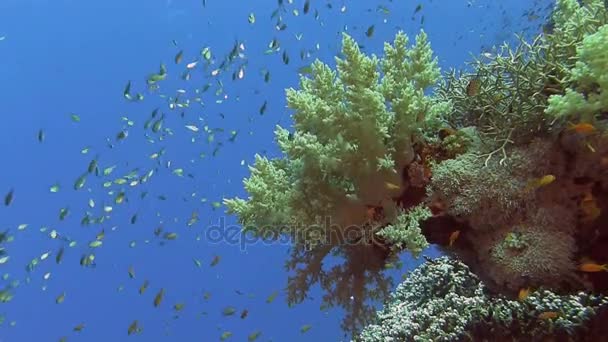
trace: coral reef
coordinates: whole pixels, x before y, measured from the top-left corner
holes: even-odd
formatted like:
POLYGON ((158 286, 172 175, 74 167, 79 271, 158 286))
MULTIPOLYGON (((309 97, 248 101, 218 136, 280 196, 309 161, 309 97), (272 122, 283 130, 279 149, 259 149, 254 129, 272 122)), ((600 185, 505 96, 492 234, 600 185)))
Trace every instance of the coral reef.
POLYGON ((608 289, 608 283, 604 276, 582 274, 577 266, 584 259, 600 262, 608 261, 608 254, 599 252, 599 246, 607 241, 608 235, 603 198, 607 198, 608 143, 606 134, 605 101, 606 74, 608 59, 602 49, 608 43, 607 12, 601 1, 558 0, 553 14, 554 32, 538 36, 531 44, 522 40, 515 50, 504 44, 495 55, 474 62, 475 73, 457 76, 453 71, 437 91, 439 99, 452 101, 453 111, 444 117, 450 126, 450 134, 430 143, 433 153, 430 182, 427 187, 426 202, 439 208, 438 216, 446 216, 459 225, 441 233, 446 224, 423 224, 423 232, 429 242, 447 246, 450 231, 459 230, 458 240, 444 251, 465 261, 492 290, 512 295, 524 287, 545 287, 560 291, 597 290, 608 289), (463 130, 469 130, 469 144, 446 153, 449 137, 458 135, 463 130))
MULTIPOLYGON (((290 304, 302 301, 311 285, 318 281, 327 292, 325 305, 340 305, 350 310, 345 325, 351 331, 367 320, 356 316, 371 312, 363 303, 367 295, 377 299, 389 287, 379 274, 404 249, 416 257, 430 244, 438 244, 446 254, 456 257, 483 281, 483 286, 459 264, 442 262, 431 286, 408 281, 396 295, 406 299, 396 306, 402 315, 387 323, 391 330, 378 332, 379 336, 403 336, 453 332, 444 338, 461 338, 465 330, 488 329, 500 335, 505 328, 537 327, 539 310, 560 311, 551 325, 558 334, 571 328, 577 330, 581 322, 567 315, 568 310, 578 310, 576 304, 596 297, 581 292, 608 291, 608 272, 587 272, 579 265, 590 262, 597 269, 608 260, 608 121, 607 113, 608 13, 603 0, 558 0, 551 18, 552 28, 529 42, 521 38, 515 48, 505 44, 473 61, 473 73, 450 72, 440 83, 440 72, 424 31, 410 48, 405 34, 398 32, 392 45, 386 42, 382 58, 365 56, 351 37, 343 35, 342 58, 337 58, 337 72, 318 60, 312 66, 310 76, 301 76, 299 90, 287 89, 287 106, 293 110, 294 132, 278 126, 274 132, 284 158, 269 159, 257 155, 249 178, 243 181, 250 198, 224 199, 228 212, 237 214, 245 229, 261 237, 288 235, 294 239, 288 289, 290 304), (324 271, 323 260, 328 255, 344 256, 345 264, 324 271), (525 303, 510 301, 521 289, 532 288, 535 294, 525 303), (453 272, 462 275, 461 283, 448 286, 453 272), (418 296, 437 304, 415 303, 418 296), (489 297, 486 288, 505 297, 489 297), (436 290, 453 297, 436 298, 436 290), (438 85, 432 96, 426 93, 432 85, 438 85), (479 310, 479 302, 494 308, 479 310), (491 326, 474 323, 489 319, 491 326)), ((418 281, 430 281, 420 274, 418 281)))
POLYGON ((559 341, 596 341, 607 332, 600 326, 607 315, 608 300, 605 296, 588 294, 583 292, 567 295, 559 295, 547 290, 534 291, 522 300, 514 300, 498 295, 492 294, 468 267, 460 261, 446 257, 428 261, 409 274, 406 280, 400 284, 382 311, 378 312, 376 322, 367 326, 355 340, 369 342, 378 341, 483 341, 491 337, 491 341, 539 341, 549 339, 559 341))

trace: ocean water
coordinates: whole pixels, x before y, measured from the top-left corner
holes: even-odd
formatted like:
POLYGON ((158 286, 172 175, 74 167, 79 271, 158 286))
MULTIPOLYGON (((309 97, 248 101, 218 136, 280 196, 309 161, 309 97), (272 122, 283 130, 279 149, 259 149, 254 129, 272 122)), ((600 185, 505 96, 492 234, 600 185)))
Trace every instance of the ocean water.
MULTIPOLYGON (((349 309, 322 305, 327 291, 314 281, 302 302, 288 306, 286 291, 290 242, 251 241, 238 236, 238 218, 226 214, 220 203, 224 197, 246 196, 242 183, 256 152, 271 157, 281 156, 273 137, 274 125, 291 126, 290 112, 285 105, 285 88, 298 88, 298 70, 317 59, 334 66, 343 31, 353 36, 367 54, 381 54, 384 41, 392 41, 398 29, 413 37, 423 27, 443 70, 462 68, 470 57, 514 38, 514 33, 534 34, 540 30, 549 1, 509 0, 478 0, 310 1, 310 12, 303 14, 304 0, 287 1, 179 0, 84 1, 4 0, 0 2, 0 147, 1 153, 0 194, 13 194, 11 204, 0 208, 0 231, 7 231, 13 240, 3 244, 9 257, 0 266, 0 273, 13 298, 0 306, 0 341, 125 341, 215 341, 223 335, 229 341, 246 341, 249 335, 259 330, 258 341, 349 341, 352 331, 341 328, 349 309), (146 76, 157 72, 163 62, 168 72, 156 91, 147 90, 146 76), (143 127, 156 107, 160 112, 151 125, 164 115, 159 133, 143 127), (216 77, 211 75, 235 46, 239 54, 216 77), (183 90, 180 100, 190 99, 189 108, 169 108, 168 102, 183 90), (131 95, 144 94, 142 101, 129 101, 122 95, 127 82, 131 82, 131 95), (106 217, 102 223, 80 224, 88 211, 90 218, 106 217), (274 38, 281 44, 278 52, 265 53, 274 38), (188 64, 195 62, 189 81, 182 78, 188 64), (130 184, 153 170, 153 174, 146 183, 130 184), (210 66, 200 52, 206 47, 212 52, 210 66), (86 174, 86 183, 76 191, 74 182, 86 174), (161 288, 164 296, 157 307, 153 303, 161 288), (98 175, 87 171, 93 160, 97 165, 98 175), (96 257, 89 265, 80 265, 91 253, 96 257), (181 50, 184 56, 178 65, 174 61, 181 50), (143 294, 138 293, 145 282, 150 283, 143 294), (133 335, 127 329, 137 320, 133 335), (208 83, 208 91, 195 94, 208 83), (116 184, 116 179, 126 179, 126 184, 116 184), (278 16, 285 27, 277 27, 278 16)), ((403 268, 385 271, 394 288, 405 273, 421 262, 403 254, 403 268)), ((329 257, 323 267, 340 264, 341 259, 329 257)), ((435 257, 439 252, 432 247, 423 254, 435 257)), ((368 305, 380 309, 383 301, 375 300, 368 305)))

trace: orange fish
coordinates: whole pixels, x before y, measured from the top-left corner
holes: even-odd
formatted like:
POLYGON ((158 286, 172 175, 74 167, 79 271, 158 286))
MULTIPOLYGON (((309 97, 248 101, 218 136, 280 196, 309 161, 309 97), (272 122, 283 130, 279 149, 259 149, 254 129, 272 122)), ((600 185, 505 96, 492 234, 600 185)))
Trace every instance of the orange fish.
POLYGON ((601 265, 594 262, 588 261, 590 262, 584 262, 579 265, 579 271, 586 272, 597 272, 608 271, 608 264, 603 264, 601 265))
POLYGON ((592 222, 596 219, 601 215, 601 209, 597 205, 597 203, 591 192, 592 191, 587 191, 585 195, 581 201, 579 206, 583 214, 582 220, 584 223, 588 223, 592 222))
POLYGON ((518 300, 521 301, 525 300, 528 296, 530 292, 530 288, 521 288, 518 294, 518 300))
POLYGON ((366 211, 366 217, 369 219, 367 220, 373 221, 375 220, 376 212, 376 207, 368 205, 366 211))
POLYGON ((559 316, 559 313, 554 311, 547 311, 540 314, 539 314, 538 318, 541 319, 551 319, 555 318, 559 316))
POLYGON ((460 230, 455 230, 457 231, 452 232, 449 237, 449 246, 451 247, 458 237, 460 233, 460 230))
POLYGON ((588 123, 584 123, 580 122, 582 123, 574 124, 570 123, 570 125, 567 130, 575 131, 577 133, 587 134, 592 133, 596 131, 596 129, 592 124, 588 123))

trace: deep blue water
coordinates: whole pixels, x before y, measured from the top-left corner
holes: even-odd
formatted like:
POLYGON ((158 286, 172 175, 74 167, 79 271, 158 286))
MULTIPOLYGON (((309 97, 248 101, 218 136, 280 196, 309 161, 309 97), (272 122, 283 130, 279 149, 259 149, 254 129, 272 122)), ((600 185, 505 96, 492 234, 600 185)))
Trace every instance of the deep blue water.
MULTIPOLYGON (((255 153, 279 156, 272 133, 276 124, 290 126, 290 113, 285 107, 284 88, 298 87, 298 69, 317 58, 333 66, 342 31, 346 29, 370 53, 381 54, 384 41, 391 41, 399 28, 412 37, 423 26, 443 69, 461 66, 472 55, 512 37, 514 32, 537 30, 541 21, 523 14, 531 8, 544 8, 550 1, 507 0, 361 1, 311 1, 311 12, 302 15, 303 0, 285 1, 284 31, 277 31, 271 14, 277 7, 277 0, 240 1, 224 0, 178 0, 83 1, 3 0, 0 6, 0 87, 0 145, 1 151, 0 194, 14 189, 14 203, 0 208, 0 230, 9 229, 14 240, 6 245, 10 259, 0 267, 0 274, 9 274, 3 285, 18 280, 12 301, 0 305, 4 321, 0 326, 0 341, 58 341, 63 335, 70 341, 214 341, 226 330, 234 334, 229 340, 242 341, 255 330, 263 332, 258 341, 334 341, 346 338, 339 326, 345 312, 340 308, 319 311, 323 293, 316 285, 304 302, 289 308, 285 295, 288 244, 252 244, 245 246, 207 240, 206 232, 220 221, 234 229, 237 219, 211 204, 225 197, 246 196, 241 184, 255 153), (180 78, 186 64, 199 57, 202 47, 210 47, 218 65, 237 40, 244 44, 243 58, 237 58, 227 71, 212 79, 204 75, 201 61, 187 82, 180 78), (170 110, 159 94, 175 95, 177 88, 190 92, 210 81, 213 87, 202 96, 205 106, 194 103, 186 110, 170 110), (174 131, 162 141, 148 142, 142 126, 157 106, 166 114, 164 126, 174 131), (157 167, 155 175, 145 184, 103 187, 103 182, 126 175, 136 168, 139 176, 157 167), (75 192, 73 185, 92 159, 98 160, 100 170, 117 165, 110 177, 88 175, 85 187, 75 192), (145 77, 157 71, 162 61, 168 66, 168 76, 157 93, 146 92, 145 77), (87 245, 104 229, 103 246, 94 250, 96 268, 79 265, 81 256, 92 251, 87 245), (86 210, 98 217, 104 205, 112 205, 111 218, 98 225, 82 226, 80 222, 86 210), (206 134, 185 129, 188 124, 224 129, 208 144, 206 134), (132 80, 132 91, 146 95, 142 102, 127 102, 121 94, 127 81, 132 80), (125 189, 127 203, 115 204, 109 190, 125 189), (273 37, 280 41, 281 52, 269 55, 263 54, 273 37), (153 234, 158 226, 180 236, 169 241, 153 234), (226 100, 216 104, 216 79, 222 81, 226 100), (78 243, 74 248, 48 234, 53 230, 78 243), (52 254, 28 272, 25 265, 48 251, 52 254), (138 320, 142 332, 127 337, 127 329, 133 320, 138 320), (159 308, 153 306, 154 296, 163 287, 165 296, 159 308), (231 76, 242 65, 245 69, 244 79, 233 81, 231 76), (55 258, 61 245, 66 249, 62 264, 56 264, 55 258), (237 309, 236 315, 225 317, 221 311, 230 305, 237 309), (179 50, 185 51, 182 63, 176 66, 172 60, 179 50), (195 210, 200 221, 191 227, 186 224, 195 210), (165 148, 159 164, 148 156, 165 148), (301 49, 312 50, 311 57, 300 61, 301 49), (70 209, 65 221, 58 218, 61 207, 70 209), (137 291, 146 279, 150 285, 142 296, 137 291), (117 142, 115 135, 124 129, 129 137, 117 142), (376 28, 372 38, 364 35, 370 24, 376 28), (290 64, 283 64, 281 51, 288 51, 290 64), (270 82, 264 83, 263 68, 271 72, 270 82), (175 168, 184 168, 184 178, 171 173, 175 168), (376 11, 379 4, 391 10, 388 15, 376 11), (234 142, 229 141, 231 129, 239 132, 234 142), (179 313, 172 308, 175 303, 186 304, 179 313), (58 183, 61 191, 52 194, 48 189, 58 183), (64 292, 66 301, 56 305, 56 298, 64 292), (209 266, 215 256, 222 257, 216 267, 209 266), (248 13, 255 13, 256 23, 248 23, 248 13), (279 294, 272 303, 265 302, 276 290, 279 294), (39 129, 44 131, 44 142, 37 141, 39 129), (258 111, 265 101, 268 106, 263 116, 258 111), (311 324, 309 332, 300 333, 301 326, 311 324), (72 112, 81 118, 80 123, 70 120, 72 112), (128 267, 132 266, 136 279, 129 278, 128 267), (74 327, 83 323, 82 332, 73 332, 74 327), (411 18, 418 3, 424 7, 411 18), (239 317, 244 308, 249 312, 245 319, 239 317), (96 203, 94 208, 87 207, 90 198, 96 203), (292 9, 300 10, 300 16, 293 16, 292 9), (135 123, 130 128, 123 116, 135 123), (198 268, 192 258, 202 262, 198 268)), ((404 269, 389 272, 396 280, 419 262, 403 254, 404 269)), ((437 255, 432 248, 426 254, 437 255)))

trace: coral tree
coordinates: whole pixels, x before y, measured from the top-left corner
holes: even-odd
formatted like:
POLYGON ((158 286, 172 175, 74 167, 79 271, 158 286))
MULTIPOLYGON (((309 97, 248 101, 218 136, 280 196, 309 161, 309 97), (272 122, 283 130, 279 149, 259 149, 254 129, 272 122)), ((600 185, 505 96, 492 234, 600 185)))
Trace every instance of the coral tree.
MULTIPOLYGON (((249 195, 248 199, 233 198, 224 200, 229 212, 237 214, 245 229, 257 236, 277 237, 284 233, 293 238, 292 260, 286 266, 297 273, 289 279, 288 292, 291 304, 303 300, 308 288, 317 280, 330 294, 324 299, 327 305, 338 304, 348 308, 355 321, 367 310, 361 303, 370 298, 381 298, 389 292, 390 282, 379 275, 386 263, 404 248, 416 256, 429 245, 421 232, 420 221, 431 216, 430 210, 422 203, 429 170, 418 151, 422 130, 429 119, 449 110, 449 104, 425 95, 425 90, 438 82, 440 71, 424 32, 420 32, 412 46, 408 48, 408 37, 400 31, 392 44, 385 43, 383 58, 365 56, 351 37, 343 35, 342 58, 336 58, 337 72, 318 60, 312 63, 310 77, 301 76, 299 90, 287 89, 287 105, 293 110, 294 132, 278 126, 275 133, 284 158, 269 159, 256 155, 250 177, 243 182, 249 195), (322 270, 323 258, 331 254, 344 256, 346 264, 328 271, 322 270)), ((346 323, 349 329, 354 329, 354 324, 346 323)))
POLYGON ((279 234, 296 225, 307 227, 306 243, 313 245, 319 243, 314 239, 327 237, 327 231, 318 232, 311 228, 324 224, 327 218, 342 228, 369 225, 372 230, 391 222, 402 222, 404 236, 397 237, 416 255, 428 245, 416 225, 409 219, 398 219, 398 216, 407 216, 408 212, 400 211, 393 198, 401 195, 411 184, 403 175, 403 170, 414 162, 417 156, 414 146, 415 138, 427 117, 437 116, 450 106, 424 95, 424 90, 437 82, 440 74, 425 33, 421 32, 412 48, 408 49, 408 38, 404 33, 398 33, 393 44, 385 44, 385 56, 381 59, 364 55, 352 38, 344 33, 342 52, 344 59, 337 58, 337 73, 320 61, 313 62, 311 77, 301 77, 300 90, 287 89, 287 106, 294 110, 294 133, 278 126, 275 132, 278 144, 286 157, 272 160, 257 155, 251 176, 243 182, 250 196, 247 200, 238 198, 224 200, 229 212, 238 214, 242 224, 261 236, 270 230, 279 234), (381 218, 374 220, 370 208, 382 213, 381 218))

